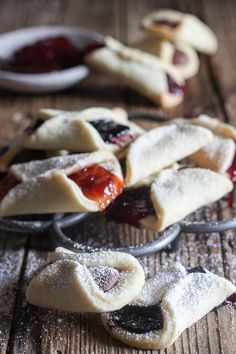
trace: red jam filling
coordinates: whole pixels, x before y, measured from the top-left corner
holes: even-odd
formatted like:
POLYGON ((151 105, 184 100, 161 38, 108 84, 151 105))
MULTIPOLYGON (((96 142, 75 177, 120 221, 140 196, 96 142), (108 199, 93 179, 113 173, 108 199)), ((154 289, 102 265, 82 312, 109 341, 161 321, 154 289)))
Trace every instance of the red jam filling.
POLYGON ((234 189, 235 189, 236 177, 236 156, 235 156, 232 164, 228 170, 227 171, 228 174, 234 185, 234 188, 232 192, 228 194, 228 203, 229 207, 233 207, 233 206, 235 202, 235 193, 234 189))
POLYGON ((91 43, 81 49, 73 43, 73 41, 68 38, 61 35, 56 37, 49 37, 38 41, 32 44, 27 45, 15 51, 11 57, 1 64, 1 69, 14 72, 27 73, 43 73, 62 70, 83 64, 84 56, 94 50, 103 46, 101 43, 91 43))
POLYGON ((187 63, 188 62, 188 58, 186 54, 180 50, 179 49, 175 49, 172 60, 173 64, 178 65, 182 65, 187 63))
POLYGON ((106 217, 110 220, 114 221, 118 223, 126 223, 132 226, 140 228, 140 222, 144 217, 152 215, 155 217, 156 213, 150 198, 150 186, 142 186, 144 187, 135 188, 127 190, 112 202, 106 211, 106 217))
POLYGON ((184 96, 185 94, 185 86, 183 85, 179 85, 169 74, 165 74, 167 75, 167 79, 168 83, 169 93, 175 95, 180 95, 184 96))
POLYGON ((100 210, 103 211, 111 202, 114 199, 122 192, 123 188, 123 183, 120 178, 115 175, 109 171, 97 164, 92 165, 84 168, 75 173, 68 176, 71 179, 80 187, 84 195, 89 199, 95 201, 98 205, 100 210))
POLYGON ((104 142, 117 145, 121 147, 131 141, 133 137, 130 133, 130 130, 128 126, 121 124, 119 124, 111 120, 101 119, 89 122, 99 133, 104 141, 104 142))
POLYGON ((178 26, 179 22, 180 21, 176 21, 168 19, 155 19, 157 20, 153 20, 153 23, 156 25, 161 25, 172 28, 176 28, 178 26))
POLYGON ((15 177, 11 175, 6 173, 7 172, 0 172, 0 202, 8 193, 8 192, 18 184, 19 184, 19 182, 15 177))

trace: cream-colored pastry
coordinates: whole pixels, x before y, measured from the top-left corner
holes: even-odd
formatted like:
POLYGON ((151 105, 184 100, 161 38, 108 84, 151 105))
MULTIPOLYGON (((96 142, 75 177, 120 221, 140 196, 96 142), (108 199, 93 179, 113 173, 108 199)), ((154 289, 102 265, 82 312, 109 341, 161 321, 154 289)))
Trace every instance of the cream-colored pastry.
POLYGON ((217 39, 213 31, 205 24, 199 19, 195 16, 191 14, 185 14, 178 11, 166 9, 161 9, 150 14, 143 19, 142 24, 145 30, 153 34, 166 39, 170 40, 174 42, 179 41, 186 43, 193 47, 200 52, 207 54, 213 54, 216 52, 218 44, 217 39))
POLYGON ((10 189, 0 203, 0 215, 10 215, 25 214, 44 213, 67 212, 96 211, 105 209, 110 202, 122 191, 123 179, 121 169, 118 161, 112 153, 107 151, 99 151, 92 153, 63 156, 53 158, 14 165, 10 169, 10 174, 15 178, 18 183, 10 189), (76 183, 77 179, 76 173, 85 168, 84 174, 88 173, 88 178, 92 178, 97 183, 91 184, 91 189, 96 187, 100 177, 96 173, 102 170, 103 184, 105 179, 107 184, 104 188, 104 194, 97 200, 92 199, 83 192, 83 184, 76 183), (88 172, 88 168, 95 168, 88 172))
POLYGON ((107 331, 115 338, 131 346, 146 349, 165 349, 172 345, 183 331, 198 321, 209 312, 216 307, 220 305, 229 297, 236 292, 236 287, 231 282, 200 267, 189 269, 184 268, 180 263, 173 263, 166 268, 162 268, 153 279, 147 280, 140 294, 128 305, 121 310, 101 315, 102 322, 107 331))
POLYGON ((140 292, 144 284, 144 273, 142 268, 138 261, 132 256, 125 253, 108 251, 104 251, 96 253, 74 253, 66 251, 62 248, 58 248, 51 256, 51 263, 32 279, 27 289, 26 294, 27 301, 32 304, 43 307, 75 312, 98 312, 113 311, 121 308, 134 299, 140 292))
POLYGON ((191 46, 183 42, 179 42, 173 43, 167 40, 159 38, 152 37, 148 37, 135 44, 135 47, 158 57, 162 60, 174 66, 176 71, 177 69, 184 79, 188 79, 196 75, 199 69, 199 65, 200 65, 197 53, 191 46))
POLYGON ((157 172, 177 161, 178 161, 195 152, 208 144, 213 138, 212 132, 204 128, 186 124, 184 125, 179 125, 173 124, 162 127, 155 128, 147 132, 135 140, 129 147, 126 158, 126 177, 125 179, 127 187, 133 185, 144 178, 157 172))
POLYGON ((106 46, 93 51, 85 57, 85 61, 90 65, 98 69, 115 77, 128 86, 150 99, 157 104, 167 108, 175 107, 182 102, 184 95, 184 81, 181 75, 170 65, 150 54, 133 48, 127 47, 112 38, 106 38, 105 42, 106 46))
POLYGON ((121 223, 127 223, 133 226, 155 231, 161 231, 171 225, 180 221, 199 208, 210 203, 217 201, 233 189, 233 184, 227 177, 207 169, 186 167, 181 169, 169 169, 163 170, 156 176, 152 176, 139 182, 139 184, 125 190, 107 209, 107 216, 109 220, 115 221, 121 223))
POLYGON ((232 139, 216 135, 214 135, 213 141, 203 148, 188 157, 188 159, 198 166, 210 169, 217 172, 222 173, 226 172, 232 164, 235 156, 236 146, 234 140, 232 139))
POLYGON ((120 111, 96 107, 83 110, 79 112, 67 112, 56 110, 44 109, 39 111, 39 117, 49 118, 33 132, 25 142, 25 147, 34 149, 45 150, 61 150, 63 149, 74 152, 89 152, 97 150, 107 150, 116 152, 128 145, 131 141, 144 132, 142 128, 124 118, 120 111), (114 135, 113 130, 117 130, 118 127, 121 132, 118 136, 114 135))

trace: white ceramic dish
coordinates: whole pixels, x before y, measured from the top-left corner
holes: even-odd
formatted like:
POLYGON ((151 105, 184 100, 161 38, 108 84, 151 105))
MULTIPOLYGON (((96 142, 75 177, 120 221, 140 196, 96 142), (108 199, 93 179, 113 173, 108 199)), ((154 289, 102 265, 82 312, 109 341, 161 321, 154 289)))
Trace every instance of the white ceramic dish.
MULTIPOLYGON (((84 65, 80 65, 71 68, 54 72, 39 74, 30 74, 18 73, 0 70, 0 87, 13 91, 31 93, 45 93, 58 91, 72 86, 85 78, 89 73, 88 67, 84 65)), ((76 43, 77 41, 79 46, 83 46, 92 41, 102 41, 102 36, 97 33, 80 27, 58 26, 44 26, 42 27, 34 27, 22 29, 0 35, 0 61, 6 59, 11 56, 14 51, 24 46, 35 42, 41 39, 60 35, 64 35, 71 38, 76 43)))

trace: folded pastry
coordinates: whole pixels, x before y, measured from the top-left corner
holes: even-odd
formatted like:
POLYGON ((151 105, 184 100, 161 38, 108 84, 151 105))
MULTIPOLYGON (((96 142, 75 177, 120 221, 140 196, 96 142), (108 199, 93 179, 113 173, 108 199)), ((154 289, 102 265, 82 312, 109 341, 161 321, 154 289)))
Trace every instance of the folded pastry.
POLYGON ((231 125, 223 122, 218 119, 210 117, 206 115, 200 115, 199 117, 190 119, 185 119, 181 118, 171 121, 180 124, 191 124, 204 127, 210 130, 214 133, 213 140, 207 145, 187 158, 192 162, 201 167, 208 168, 221 173, 226 172, 232 164, 234 159, 235 153, 236 148, 234 140, 236 140, 236 129, 231 125))
POLYGON ((131 346, 146 349, 160 349, 169 348, 184 330, 194 324, 214 308, 222 304, 225 300, 234 301, 235 297, 236 287, 231 282, 208 271, 200 267, 186 269, 179 263, 175 263, 166 268, 162 268, 159 272, 153 279, 147 280, 140 294, 128 305, 121 309, 121 310, 101 315, 102 322, 108 332, 115 338, 131 346))
POLYGON ((94 253, 72 253, 58 247, 51 257, 51 264, 47 265, 44 269, 31 280, 26 292, 26 297, 28 302, 35 305, 50 308, 55 308, 60 310, 76 312, 96 312, 113 311, 121 308, 134 299, 140 292, 144 284, 144 273, 142 268, 138 261, 132 256, 125 253, 111 251, 94 253))
POLYGON ((74 152, 89 152, 97 150, 108 150, 116 152, 128 144, 139 135, 143 133, 143 129, 134 123, 130 122, 118 113, 117 111, 105 108, 95 107, 83 110, 79 112, 66 112, 54 110, 44 110, 40 111, 40 117, 51 116, 52 118, 45 121, 33 132, 25 142, 25 147, 33 149, 48 150, 61 150, 63 149, 74 152))
POLYGON ((25 148, 49 151, 57 156, 60 155, 60 151, 73 152, 89 152, 97 150, 107 150, 122 155, 122 151, 127 147, 129 143, 144 132, 142 128, 128 120, 126 112, 120 108, 110 109, 98 107, 94 107, 79 111, 70 112, 53 109, 41 109, 37 114, 38 119, 33 127, 31 127, 21 136, 13 142, 8 151, 0 157, 0 167, 5 169, 17 154, 25 148))
POLYGON ((162 9, 154 12, 145 17, 142 22, 144 29, 153 34, 175 42, 177 41, 184 42, 195 48, 197 50, 206 54, 214 54, 217 49, 217 39, 215 35, 211 29, 199 19, 195 16, 191 14, 186 14, 173 10, 166 9, 162 9))
POLYGON ((109 220, 155 231, 161 231, 172 224, 180 221, 199 208, 203 206, 218 200, 233 189, 233 184, 227 177, 207 169, 195 168, 184 168, 179 170, 173 169, 168 169, 161 171, 151 182, 151 178, 144 180, 143 186, 140 181, 138 186, 127 189, 113 201, 106 211, 106 215, 109 220))
POLYGON ((180 74, 173 67, 150 54, 133 48, 126 47, 119 42, 111 38, 107 38, 105 47, 96 50, 85 57, 85 61, 90 65, 104 72, 112 75, 133 89, 152 100, 154 103, 159 104, 163 107, 173 107, 182 102, 184 95, 184 82, 180 74))
POLYGON ((13 165, 10 169, 10 172, 3 177, 0 182, 0 216, 9 215, 64 212, 69 212, 92 211, 104 210, 113 199, 122 192, 123 186, 123 179, 119 163, 115 156, 111 152, 105 151, 99 151, 94 153, 71 155, 51 158, 49 159, 13 165))
POLYGON ((197 53, 191 46, 183 42, 179 42, 173 43, 167 40, 158 38, 150 37, 151 38, 146 38, 139 42, 135 45, 137 48, 150 53, 151 54, 157 56, 162 60, 174 66, 179 72, 184 79, 188 79, 192 77, 197 74, 200 65, 197 53))
POLYGON ((135 140, 129 147, 126 158, 126 185, 129 186, 133 185, 140 180, 150 175, 159 171, 175 162, 180 160, 193 153, 205 146, 213 139, 212 133, 208 130, 204 128, 186 124, 182 125, 173 124, 153 129, 147 132, 135 140))
POLYGON ((213 141, 203 148, 188 157, 188 159, 198 166, 211 169, 212 170, 221 173, 225 172, 229 169, 233 162, 235 155, 236 147, 235 143, 232 139, 223 137, 222 136, 214 135, 213 141))

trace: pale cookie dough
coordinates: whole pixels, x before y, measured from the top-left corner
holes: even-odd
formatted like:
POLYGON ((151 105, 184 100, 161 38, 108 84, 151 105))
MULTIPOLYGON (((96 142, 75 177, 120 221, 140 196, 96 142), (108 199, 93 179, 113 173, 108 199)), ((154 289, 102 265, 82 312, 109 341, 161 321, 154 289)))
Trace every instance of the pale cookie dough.
POLYGON ((128 86, 150 99, 155 103, 164 107, 169 108, 174 107, 181 103, 184 97, 184 81, 182 77, 174 67, 164 62, 150 54, 133 48, 127 47, 112 38, 106 38, 106 46, 96 50, 86 56, 85 61, 90 65, 98 69, 115 77, 128 86))
MULTIPOLYGON (((10 169, 10 173, 20 182, 16 186, 12 188, 0 202, 0 216, 9 215, 43 213, 93 211, 94 212, 100 210, 101 206, 95 201, 86 197, 83 193, 82 189, 68 176, 82 169, 97 164, 117 178, 122 187, 123 179, 121 169, 118 161, 112 153, 107 151, 98 151, 93 153, 79 154, 51 158, 49 159, 13 165, 10 169)), ((114 187, 118 193, 118 190, 114 183, 114 187)))
POLYGON ((121 308, 134 299, 140 292, 144 284, 144 273, 142 268, 138 261, 132 256, 125 253, 111 251, 94 253, 74 253, 66 251, 62 248, 58 248, 52 255, 50 264, 32 279, 27 289, 26 294, 27 301, 32 304, 43 307, 75 312, 98 312, 113 311, 121 308))
POLYGON ((158 38, 150 37, 151 38, 146 38, 135 44, 135 46, 139 49, 147 52, 158 57, 162 60, 174 66, 179 72, 185 80, 189 79, 197 74, 200 64, 197 53, 192 47, 185 43, 179 42, 173 43, 167 40, 158 38))
POLYGON ((233 184, 227 177, 207 169, 186 167, 181 169, 168 169, 161 171, 156 177, 155 175, 143 180, 138 185, 124 191, 122 195, 118 196, 111 205, 107 208, 106 213, 108 219, 120 223, 125 223, 148 230, 161 231, 173 224, 180 221, 199 208, 203 206, 218 200, 233 189, 233 184))
POLYGON ((129 147, 126 158, 126 177, 125 179, 127 187, 133 185, 142 179, 161 170, 175 162, 180 160, 192 154, 212 141, 213 137, 212 133, 208 130, 204 128, 186 124, 187 125, 179 125, 173 124, 162 127, 155 128, 147 132, 135 140, 129 147))
POLYGON ((162 9, 150 14, 143 19, 142 24, 145 30, 153 34, 166 39, 170 40, 174 42, 179 41, 186 43, 193 47, 200 52, 207 54, 213 54, 216 52, 218 44, 217 39, 213 31, 205 24, 199 19, 195 16, 191 14, 185 14, 174 10, 162 9))
POLYGON ((113 110, 99 107, 95 107, 76 112, 71 112, 49 109, 41 109, 38 113, 38 117, 45 121, 25 140, 24 147, 33 149, 44 150, 66 150, 74 152, 89 152, 97 150, 107 150, 117 152, 122 149, 138 136, 142 134, 144 130, 136 124, 129 121, 122 110, 114 109, 113 110))
POLYGON ((235 293, 236 287, 231 282, 208 271, 200 267, 189 269, 184 268, 180 263, 174 263, 167 268, 162 268, 159 272, 153 279, 147 280, 140 294, 128 305, 121 310, 101 315, 102 322, 106 330, 115 338, 133 347, 148 349, 162 349, 170 347, 183 331, 195 323, 213 309, 221 304, 228 298, 235 293))

